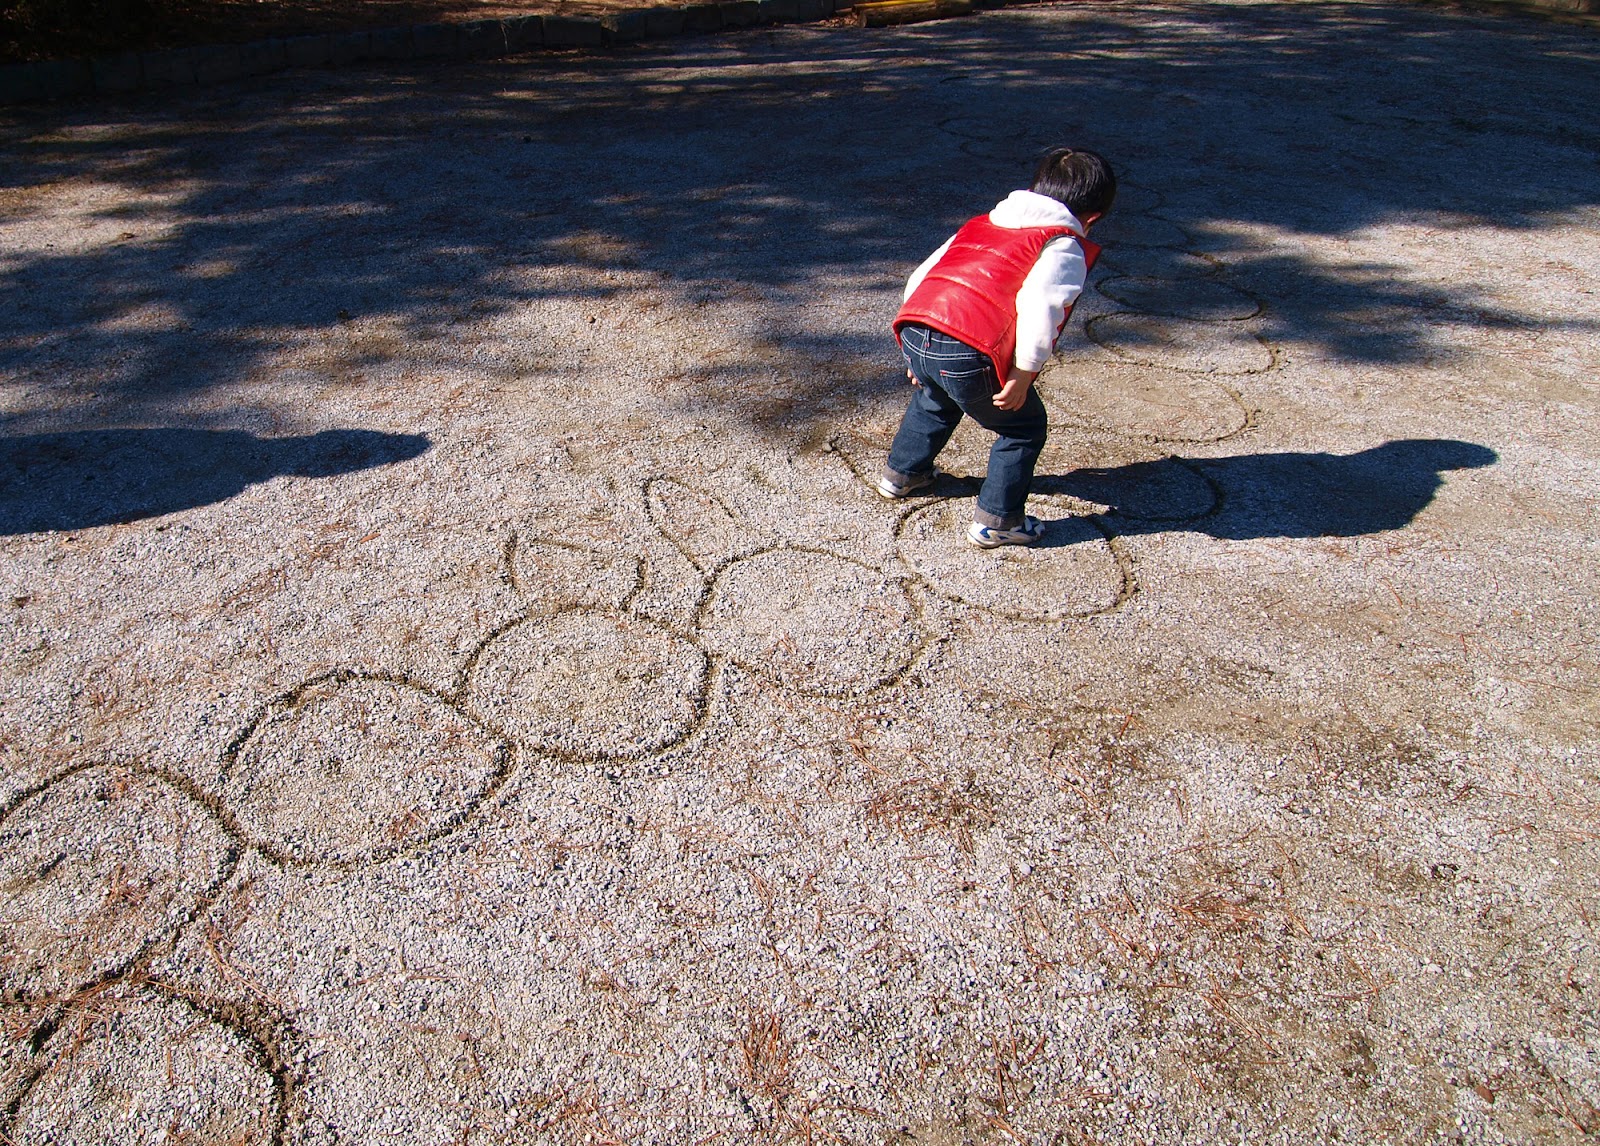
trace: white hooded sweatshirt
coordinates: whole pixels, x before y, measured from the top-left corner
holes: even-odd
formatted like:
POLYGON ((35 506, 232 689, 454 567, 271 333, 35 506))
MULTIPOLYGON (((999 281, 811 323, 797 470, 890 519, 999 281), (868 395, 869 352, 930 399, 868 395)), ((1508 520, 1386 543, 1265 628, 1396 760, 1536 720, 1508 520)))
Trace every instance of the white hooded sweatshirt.
MULTIPOLYGON (((1020 370, 1037 372, 1049 361, 1067 312, 1082 293, 1088 270, 1081 247, 1068 235, 1048 241, 1016 294, 1017 315, 1015 365, 1020 370)), ((989 221, 997 226, 1015 229, 1045 226, 1065 226, 1083 234, 1084 227, 1066 206, 1054 199, 1028 190, 1016 190, 989 212, 989 221)), ((950 247, 953 235, 915 270, 908 281, 903 298, 908 298, 950 247)))

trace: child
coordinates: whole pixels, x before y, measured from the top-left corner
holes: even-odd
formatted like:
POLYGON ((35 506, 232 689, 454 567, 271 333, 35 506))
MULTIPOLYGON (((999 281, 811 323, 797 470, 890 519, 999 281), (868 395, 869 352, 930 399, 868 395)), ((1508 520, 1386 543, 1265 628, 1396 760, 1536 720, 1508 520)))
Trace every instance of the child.
POLYGON ((1100 248, 1084 236, 1110 207, 1117 188, 1110 164, 1092 150, 1054 148, 1040 160, 1029 191, 1015 191, 990 213, 971 220, 912 273, 894 327, 914 392, 875 488, 886 498, 903 499, 934 484, 934 460, 965 414, 998 435, 967 536, 981 548, 1032 544, 1043 532, 1038 520, 1023 513, 1035 466, 1047 436, 1047 412, 1032 383, 1049 358, 1100 248))

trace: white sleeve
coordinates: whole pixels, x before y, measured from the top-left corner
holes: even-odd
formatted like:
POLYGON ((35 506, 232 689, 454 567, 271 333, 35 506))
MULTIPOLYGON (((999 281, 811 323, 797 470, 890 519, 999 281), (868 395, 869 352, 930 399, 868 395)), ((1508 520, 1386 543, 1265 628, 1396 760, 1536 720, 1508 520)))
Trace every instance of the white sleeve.
POLYGON ((943 256, 948 250, 954 239, 953 234, 915 270, 908 281, 903 294, 902 301, 908 299, 933 267, 943 256))
POLYGON ((1038 371, 1048 362, 1068 311, 1081 294, 1087 277, 1087 267, 1080 245, 1070 237, 1064 236, 1046 244, 1015 297, 1017 315, 1015 365, 1019 370, 1038 371))

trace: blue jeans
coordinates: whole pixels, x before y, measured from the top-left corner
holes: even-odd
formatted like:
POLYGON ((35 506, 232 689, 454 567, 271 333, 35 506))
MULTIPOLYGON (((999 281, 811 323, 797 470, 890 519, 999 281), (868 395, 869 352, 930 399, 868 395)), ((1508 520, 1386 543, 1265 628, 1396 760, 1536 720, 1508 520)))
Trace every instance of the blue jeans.
POLYGON ((908 368, 919 382, 901 422, 886 463, 888 475, 900 481, 932 473, 934 459, 949 440, 964 414, 998 436, 990 451, 987 474, 979 494, 973 520, 991 528, 1010 529, 1020 527, 1037 460, 1048 436, 1048 416, 1042 401, 1032 386, 1020 410, 1004 411, 992 403, 1001 386, 988 356, 949 336, 913 323, 901 331, 901 347, 908 368))

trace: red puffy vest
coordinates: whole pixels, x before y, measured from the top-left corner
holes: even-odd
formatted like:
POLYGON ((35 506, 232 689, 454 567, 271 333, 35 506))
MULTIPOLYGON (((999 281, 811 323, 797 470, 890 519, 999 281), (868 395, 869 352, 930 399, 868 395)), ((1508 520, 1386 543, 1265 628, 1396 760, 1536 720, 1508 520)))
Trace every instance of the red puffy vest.
POLYGON ((901 307, 892 324, 898 341, 902 327, 913 322, 938 330, 988 355, 995 365, 997 379, 1003 385, 1013 363, 1016 344, 1016 294, 1046 243, 1060 236, 1072 236, 1082 248, 1087 266, 1093 267, 1101 248, 1065 226, 1013 228, 997 226, 985 215, 970 220, 958 230, 950 246, 901 307))

